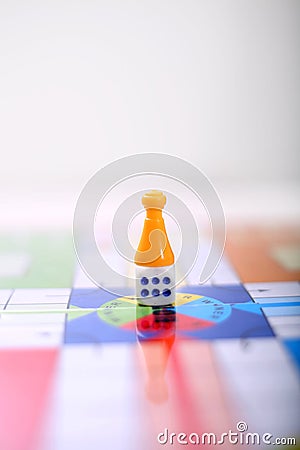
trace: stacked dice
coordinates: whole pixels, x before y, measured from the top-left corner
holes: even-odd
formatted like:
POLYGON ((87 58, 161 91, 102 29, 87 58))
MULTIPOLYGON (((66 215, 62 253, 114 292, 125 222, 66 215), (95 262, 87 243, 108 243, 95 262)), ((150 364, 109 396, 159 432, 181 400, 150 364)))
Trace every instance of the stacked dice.
POLYGON ((146 216, 143 230, 139 245, 135 256, 136 272, 136 296, 139 303, 151 306, 160 306, 173 304, 175 301, 175 274, 174 255, 168 239, 162 212, 166 202, 166 197, 161 191, 152 190, 144 195, 142 199, 142 203, 146 210, 146 216))

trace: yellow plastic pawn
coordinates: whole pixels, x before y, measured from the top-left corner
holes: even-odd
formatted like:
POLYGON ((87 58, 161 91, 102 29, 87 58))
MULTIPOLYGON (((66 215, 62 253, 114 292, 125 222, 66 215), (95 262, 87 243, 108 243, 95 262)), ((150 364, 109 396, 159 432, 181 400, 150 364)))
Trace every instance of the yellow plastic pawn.
POLYGON ((169 242, 162 213, 162 211, 166 203, 166 197, 161 191, 153 190, 145 194, 142 199, 142 203, 146 210, 146 216, 140 241, 135 255, 136 273, 136 295, 139 303, 151 306, 159 306, 172 304, 175 300, 175 274, 174 255, 169 242))

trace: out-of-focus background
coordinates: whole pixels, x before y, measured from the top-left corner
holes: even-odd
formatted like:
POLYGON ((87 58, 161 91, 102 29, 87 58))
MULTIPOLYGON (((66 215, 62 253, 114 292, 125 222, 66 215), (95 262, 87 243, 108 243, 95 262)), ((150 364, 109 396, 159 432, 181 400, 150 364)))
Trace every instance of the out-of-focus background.
POLYGON ((244 220, 278 220, 294 222, 299 220, 300 114, 300 26, 300 4, 297 0, 209 1, 189 0, 181 1, 151 0, 67 1, 55 0, 41 1, 1 0, 0 5, 0 162, 1 221, 4 226, 49 220, 57 223, 71 217, 76 200, 83 185, 100 167, 117 158, 133 153, 148 152, 164 152, 183 157, 199 167, 212 180, 221 196, 227 217, 244 220))

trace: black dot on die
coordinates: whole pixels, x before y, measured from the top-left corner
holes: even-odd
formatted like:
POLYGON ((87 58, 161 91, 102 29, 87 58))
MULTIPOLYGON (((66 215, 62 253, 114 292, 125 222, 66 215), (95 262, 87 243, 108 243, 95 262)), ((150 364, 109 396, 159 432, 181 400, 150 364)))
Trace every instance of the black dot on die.
POLYGON ((148 278, 146 277, 142 277, 140 281, 142 285, 147 285, 149 282, 148 278))
POLYGON ((156 297, 159 296, 160 293, 158 289, 153 289, 152 291, 152 295, 156 297))
POLYGON ((168 278, 167 276, 163 278, 163 283, 166 284, 170 284, 171 281, 169 277, 168 278))
POLYGON ((158 277, 153 277, 152 279, 152 283, 155 285, 157 285, 159 282, 160 281, 158 277))
POLYGON ((142 289, 141 294, 142 297, 145 297, 149 295, 149 293, 148 289, 142 289))

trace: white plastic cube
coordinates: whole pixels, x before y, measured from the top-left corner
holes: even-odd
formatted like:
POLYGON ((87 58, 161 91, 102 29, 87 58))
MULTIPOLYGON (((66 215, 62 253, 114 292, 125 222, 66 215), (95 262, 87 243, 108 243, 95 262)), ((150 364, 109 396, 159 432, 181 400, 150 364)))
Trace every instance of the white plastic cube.
POLYGON ((138 303, 150 306, 162 306, 171 304, 175 302, 175 264, 170 266, 156 267, 150 267, 136 266, 136 295, 138 303))

